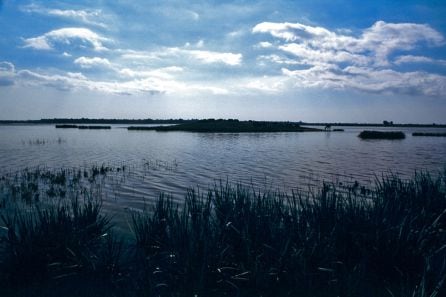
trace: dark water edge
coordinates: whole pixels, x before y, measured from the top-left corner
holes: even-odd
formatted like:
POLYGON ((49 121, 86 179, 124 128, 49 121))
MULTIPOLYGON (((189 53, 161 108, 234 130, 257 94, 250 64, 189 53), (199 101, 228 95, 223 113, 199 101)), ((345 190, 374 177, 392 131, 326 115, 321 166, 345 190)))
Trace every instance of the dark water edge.
POLYGON ((446 172, 434 175, 424 172, 405 180, 393 174, 381 178, 373 188, 366 189, 354 184, 341 188, 333 184, 325 184, 310 192, 261 191, 241 185, 223 183, 207 190, 189 189, 181 202, 163 194, 144 210, 131 212, 127 223, 133 232, 124 238, 114 226, 114 219, 104 211, 100 194, 101 176, 113 173, 125 174, 125 168, 94 167, 83 171, 44 170, 24 172, 11 180, 4 177, 0 179, 1 208, 0 275, 0 296, 305 296, 441 296, 446 293, 446 172))

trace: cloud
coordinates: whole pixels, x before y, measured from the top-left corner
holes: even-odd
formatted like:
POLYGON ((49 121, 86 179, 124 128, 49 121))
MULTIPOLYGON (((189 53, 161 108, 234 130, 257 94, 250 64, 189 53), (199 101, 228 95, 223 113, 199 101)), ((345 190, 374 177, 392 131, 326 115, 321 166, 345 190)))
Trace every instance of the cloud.
POLYGON ((109 60, 105 58, 95 57, 91 58, 85 57, 80 57, 75 60, 74 59, 74 63, 79 65, 82 69, 83 68, 104 67, 107 68, 111 67, 112 65, 109 60))
POLYGON ((96 51, 103 51, 108 49, 102 44, 105 42, 110 42, 111 40, 107 38, 101 36, 87 28, 62 28, 60 29, 54 30, 46 33, 40 36, 31 38, 24 39, 24 48, 31 48, 39 50, 49 50, 53 49, 58 45, 62 45, 73 46, 73 43, 77 42, 81 46, 87 46, 91 48, 96 51))
POLYGON ((277 23, 265 22, 257 24, 252 30, 253 33, 267 33, 274 37, 285 41, 285 43, 278 48, 289 52, 301 58, 304 58, 306 62, 315 63, 321 60, 338 62, 351 60, 353 63, 364 64, 365 62, 372 63, 378 66, 383 66, 388 65, 388 56, 395 51, 407 51, 413 49, 420 44, 425 44, 429 46, 442 46, 445 42, 444 37, 437 31, 425 24, 401 23, 396 24, 379 21, 372 26, 364 30, 359 36, 347 35, 334 32, 322 27, 304 25, 299 23, 277 23))
POLYGON ((183 72, 184 69, 182 67, 174 66, 169 66, 171 67, 167 67, 151 70, 137 70, 126 68, 121 69, 118 71, 120 75, 124 77, 137 78, 142 78, 155 77, 165 79, 174 79, 175 74, 183 72))
POLYGON ((184 95, 209 94, 229 94, 227 89, 217 84, 194 82, 187 82, 176 80, 174 74, 182 72, 182 68, 178 67, 168 67, 146 71, 139 71, 127 69, 123 69, 119 72, 121 78, 107 81, 91 79, 80 73, 69 72, 57 74, 50 74, 41 71, 37 72, 33 70, 26 69, 16 70, 13 64, 6 62, 0 62, 0 85, 6 85, 17 84, 23 87, 46 87, 65 92, 79 90, 86 90, 110 94, 127 95, 157 95, 175 93, 180 93, 184 95))
POLYGON ((101 10, 94 10, 90 9, 84 10, 76 10, 70 9, 66 10, 62 9, 48 8, 43 7, 36 4, 29 4, 31 5, 22 6, 21 10, 27 13, 35 13, 45 15, 58 17, 63 18, 71 19, 75 21, 90 25, 99 26, 97 27, 107 28, 106 24, 97 20, 102 19, 103 15, 101 10))
MULTIPOLYGON (((203 64, 222 64, 230 66, 238 66, 242 64, 243 57, 242 53, 221 52, 193 49, 189 48, 190 44, 186 44, 185 48, 177 47, 167 47, 151 51, 120 50, 122 59, 133 60, 158 61, 163 60, 181 62, 183 63, 192 61, 199 62, 203 64)), ((202 42, 198 42, 197 46, 203 46, 202 42)))
POLYGON ((300 87, 325 88, 342 90, 349 89, 353 89, 365 92, 375 93, 407 94, 411 95, 442 96, 446 96, 446 77, 441 75, 427 73, 422 71, 406 72, 400 72, 388 69, 377 69, 353 66, 341 68, 332 65, 330 66, 315 66, 311 68, 302 70, 290 70, 286 68, 282 69, 283 74, 289 77, 295 86, 300 87))
POLYGON ((232 66, 236 66, 241 64, 242 60, 242 54, 238 53, 237 54, 231 53, 223 53, 210 51, 200 50, 181 50, 179 51, 194 58, 202 62, 207 64, 214 63, 221 63, 232 66))
POLYGON ((422 46, 429 47, 439 47, 445 44, 444 36, 429 26, 424 24, 401 23, 396 24, 379 21, 355 36, 351 32, 343 30, 332 31, 323 27, 311 26, 298 23, 278 23, 264 22, 253 27, 252 33, 267 33, 275 39, 275 43, 268 42, 266 47, 261 47, 272 52, 267 55, 261 55, 257 57, 257 63, 261 66, 276 65, 281 68, 284 84, 296 88, 325 88, 345 90, 350 89, 373 93, 387 93, 432 96, 446 96, 446 76, 429 73, 425 71, 399 72, 391 67, 407 63, 440 63, 444 60, 436 60, 425 56, 403 55, 399 56, 391 62, 392 54, 398 52, 410 51, 422 46), (291 69, 297 66, 302 69, 291 69))
POLYGON ((422 56, 406 55, 402 55, 404 56, 399 56, 394 60, 394 64, 399 65, 404 64, 423 63, 446 65, 446 60, 439 59, 433 59, 428 57, 422 56))
POLYGON ((9 86, 14 85, 15 68, 13 64, 5 61, 1 62, 0 63, 0 87, 5 86, 9 86))

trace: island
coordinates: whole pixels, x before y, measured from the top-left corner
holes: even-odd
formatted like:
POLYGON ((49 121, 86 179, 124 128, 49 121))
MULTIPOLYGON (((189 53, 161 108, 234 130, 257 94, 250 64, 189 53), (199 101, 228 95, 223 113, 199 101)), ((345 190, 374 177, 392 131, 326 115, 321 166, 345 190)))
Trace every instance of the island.
POLYGON ((249 121, 241 121, 233 119, 224 120, 222 119, 204 119, 206 120, 201 120, 174 125, 164 126, 132 126, 128 127, 128 130, 144 130, 167 131, 177 131, 200 132, 232 133, 255 132, 319 132, 324 130, 313 128, 300 126, 298 123, 286 122, 249 121))

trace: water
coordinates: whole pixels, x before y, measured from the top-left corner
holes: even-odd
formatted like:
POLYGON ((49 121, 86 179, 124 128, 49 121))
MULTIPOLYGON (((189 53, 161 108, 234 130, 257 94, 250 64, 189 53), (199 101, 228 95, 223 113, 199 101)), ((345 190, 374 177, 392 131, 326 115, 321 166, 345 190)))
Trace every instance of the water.
POLYGON ((411 132, 446 132, 446 129, 432 128, 380 128, 344 127, 345 132, 267 133, 209 133, 129 131, 122 125, 114 125, 111 130, 56 129, 53 125, 0 125, 0 175, 11 173, 21 169, 42 166, 53 168, 81 168, 96 165, 126 166, 127 174, 124 180, 118 176, 104 185, 107 196, 115 197, 114 208, 141 208, 147 201, 151 201, 162 192, 173 194, 176 199, 181 199, 188 188, 197 186, 204 189, 221 181, 239 182, 260 189, 278 189, 289 192, 293 189, 320 185, 322 181, 335 182, 349 182, 358 181, 362 184, 370 184, 384 173, 397 173, 404 177, 411 177, 417 169, 437 172, 446 168, 446 137, 412 137, 411 132), (364 129, 385 130, 400 130, 406 132, 406 140, 361 140, 356 136, 364 129))

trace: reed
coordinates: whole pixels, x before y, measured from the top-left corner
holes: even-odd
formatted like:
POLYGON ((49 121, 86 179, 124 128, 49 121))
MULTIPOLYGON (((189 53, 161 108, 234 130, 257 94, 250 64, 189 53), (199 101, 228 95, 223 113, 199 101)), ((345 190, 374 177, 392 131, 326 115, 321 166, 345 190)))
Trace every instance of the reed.
POLYGON ((162 195, 150 213, 134 215, 132 219, 137 245, 142 252, 147 286, 153 294, 174 294, 181 291, 186 296, 200 295, 208 296, 218 292, 217 296, 338 296, 434 296, 446 291, 444 285, 446 269, 446 236, 443 230, 446 226, 446 215, 445 176, 436 179, 427 174, 417 174, 412 181, 404 181, 395 176, 386 177, 379 181, 370 198, 366 200, 354 192, 342 193, 327 184, 311 196, 296 192, 288 196, 282 193, 257 193, 241 186, 220 185, 202 195, 190 190, 181 208, 168 197, 162 195))
MULTIPOLYGON (((17 296, 5 294, 30 284, 48 289, 38 296, 44 296, 62 281, 65 288, 84 287, 84 296, 93 289, 107 295, 122 296, 332 296, 397 296, 432 297, 446 295, 446 172, 433 176, 427 173, 417 173, 410 179, 403 179, 395 175, 385 176, 376 180, 376 186, 363 193, 353 186, 347 190, 337 188, 332 184, 325 184, 310 193, 297 191, 288 194, 278 191, 261 192, 238 184, 221 183, 204 192, 190 188, 181 204, 168 195, 161 194, 151 208, 131 215, 129 224, 134 236, 123 241, 111 235, 110 219, 101 213, 101 203, 90 199, 74 199, 70 204, 61 202, 44 207, 38 202, 9 213, 2 212, 2 223, 5 228, 0 241, 0 279, 2 296, 17 296), (103 275, 100 284, 88 281, 93 276, 103 275)), ((71 183, 71 174, 66 174, 65 183, 71 183)), ((103 167, 104 175, 110 170, 103 167)), ((62 183, 64 179, 53 177, 62 183)), ((99 173, 100 168, 92 168, 99 173)))

